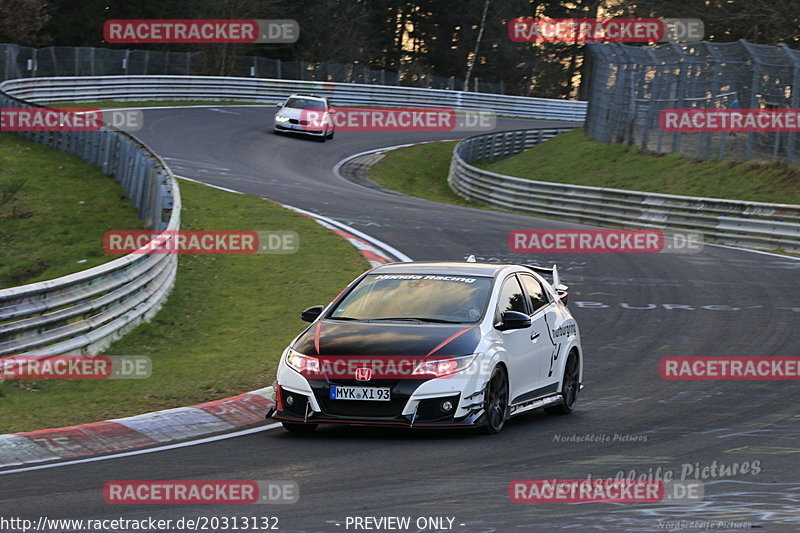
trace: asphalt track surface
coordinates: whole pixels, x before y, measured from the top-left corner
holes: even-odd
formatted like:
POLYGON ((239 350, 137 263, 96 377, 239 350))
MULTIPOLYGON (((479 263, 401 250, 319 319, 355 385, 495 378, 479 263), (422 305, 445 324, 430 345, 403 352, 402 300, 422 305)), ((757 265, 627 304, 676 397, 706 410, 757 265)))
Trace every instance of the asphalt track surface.
MULTIPOLYGON (((272 108, 201 108, 146 110, 146 128, 137 135, 163 157, 178 175, 282 202, 331 217, 382 240, 417 260, 460 260, 472 253, 486 260, 557 262, 570 289, 570 306, 580 325, 585 353, 585 386, 573 416, 556 417, 537 412, 512 419, 499 436, 481 436, 468 431, 428 432, 340 427, 321 427, 313 437, 300 437, 275 429, 231 439, 155 453, 0 476, 0 515, 35 518, 175 518, 183 516, 278 516, 281 531, 344 531, 347 516, 397 516, 454 518, 453 531, 663 531, 667 521, 731 521, 740 527, 749 521, 761 531, 800 531, 800 415, 797 381, 664 381, 657 366, 663 356, 797 356, 800 351, 800 261, 712 246, 697 254, 581 254, 522 257, 507 250, 509 230, 580 227, 572 224, 486 210, 448 206, 358 186, 335 176, 331 168, 344 157, 366 150, 410 142, 451 138, 453 133, 392 132, 388 133, 339 132, 331 143, 271 134, 272 108), (645 474, 659 467, 679 478, 687 465, 707 466, 759 461, 761 473, 705 478, 705 500, 689 504, 521 504, 509 502, 507 487, 513 479, 612 477, 621 471, 645 474), (107 505, 101 491, 105 481, 127 479, 214 479, 295 480, 300 486, 300 503, 281 506, 107 505), (574 435, 608 436, 609 441, 557 442, 574 435)), ((500 119, 497 129, 512 129, 552 123, 500 119)))

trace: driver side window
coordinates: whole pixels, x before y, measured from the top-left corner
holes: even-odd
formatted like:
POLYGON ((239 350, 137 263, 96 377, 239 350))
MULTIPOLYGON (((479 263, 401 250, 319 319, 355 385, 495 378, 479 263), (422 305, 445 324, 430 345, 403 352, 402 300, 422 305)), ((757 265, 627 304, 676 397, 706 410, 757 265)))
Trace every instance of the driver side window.
POLYGON ((501 289, 499 296, 497 312, 498 320, 502 314, 507 311, 516 311, 527 314, 527 308, 523 291, 516 276, 512 276, 505 280, 501 289))
POLYGON ((548 301, 546 294, 538 280, 536 280, 533 276, 522 274, 520 276, 530 297, 531 313, 535 313, 538 309, 547 305, 548 301))

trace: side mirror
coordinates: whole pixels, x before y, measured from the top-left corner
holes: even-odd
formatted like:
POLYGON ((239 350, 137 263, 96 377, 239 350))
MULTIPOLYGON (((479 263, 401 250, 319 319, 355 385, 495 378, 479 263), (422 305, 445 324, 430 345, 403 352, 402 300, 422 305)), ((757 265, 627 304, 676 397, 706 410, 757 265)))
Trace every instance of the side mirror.
POLYGON ((278 108, 279 108, 283 107, 284 103, 285 102, 278 102, 275 107, 278 108))
POLYGON ((557 290, 557 293, 558 297, 563 304, 566 305, 568 304, 568 292, 565 290, 557 290))
POLYGON ((523 313, 515 311, 507 311, 501 314, 501 322, 495 326, 498 330, 502 331, 527 328, 527 327, 531 326, 531 318, 527 315, 523 313))
POLYGON ((325 307, 321 305, 309 307, 301 312, 301 320, 308 322, 314 322, 319 316, 325 307))

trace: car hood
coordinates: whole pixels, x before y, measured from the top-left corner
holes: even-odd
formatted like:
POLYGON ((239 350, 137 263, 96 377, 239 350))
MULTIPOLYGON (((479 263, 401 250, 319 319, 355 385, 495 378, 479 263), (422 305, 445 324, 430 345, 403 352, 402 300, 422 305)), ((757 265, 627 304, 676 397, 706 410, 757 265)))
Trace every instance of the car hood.
POLYGON ((277 115, 284 116, 288 118, 292 118, 297 119, 301 118, 301 113, 305 110, 294 108, 282 108, 278 110, 277 115))
POLYGON ((315 323, 299 336, 293 346, 296 351, 308 355, 333 356, 424 356, 429 355, 456 356, 474 353, 480 339, 480 330, 476 325, 381 322, 347 322, 323 320, 315 323))

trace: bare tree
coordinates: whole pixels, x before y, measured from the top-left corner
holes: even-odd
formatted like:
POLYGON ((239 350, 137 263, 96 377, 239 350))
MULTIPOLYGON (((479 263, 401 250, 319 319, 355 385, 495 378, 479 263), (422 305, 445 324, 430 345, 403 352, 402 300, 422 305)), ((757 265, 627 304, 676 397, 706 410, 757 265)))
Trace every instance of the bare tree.
POLYGON ((479 48, 485 27, 487 14, 490 0, 485 0, 478 34, 476 41, 474 50, 472 54, 467 57, 467 68, 464 81, 464 90, 469 91, 469 84, 473 68, 478 56, 479 48))

